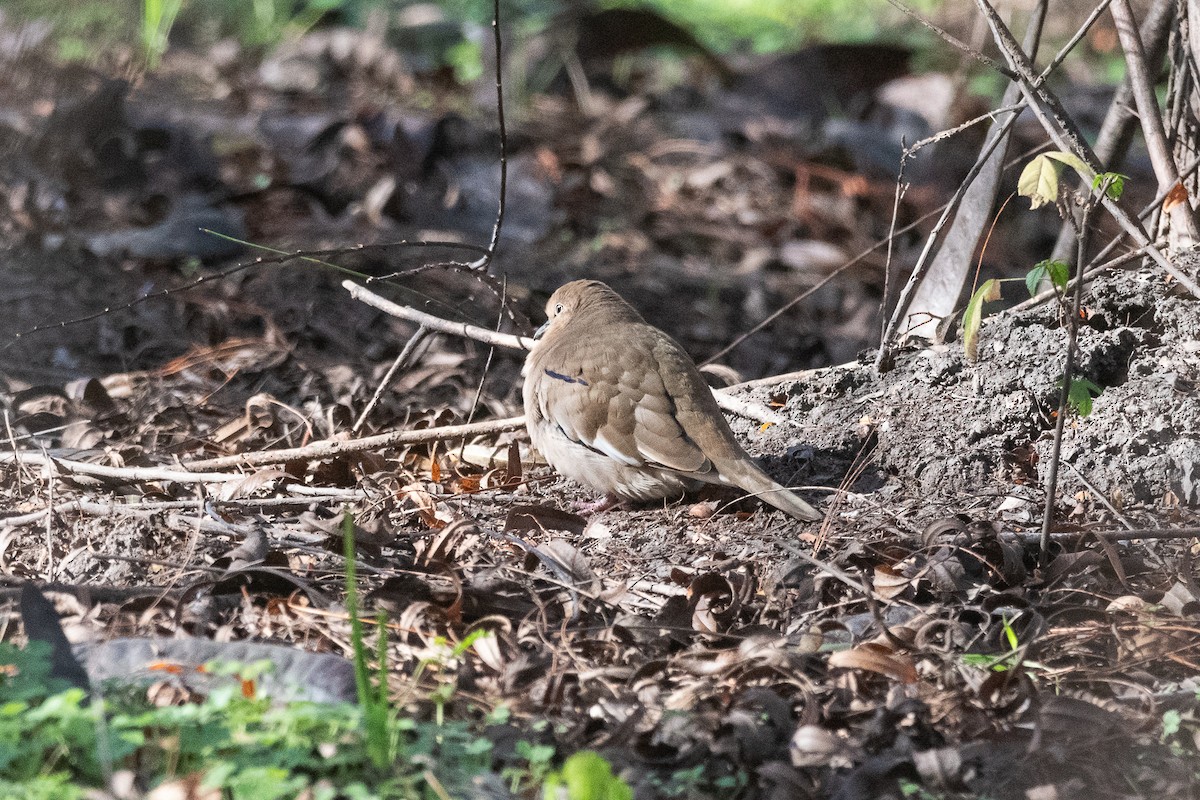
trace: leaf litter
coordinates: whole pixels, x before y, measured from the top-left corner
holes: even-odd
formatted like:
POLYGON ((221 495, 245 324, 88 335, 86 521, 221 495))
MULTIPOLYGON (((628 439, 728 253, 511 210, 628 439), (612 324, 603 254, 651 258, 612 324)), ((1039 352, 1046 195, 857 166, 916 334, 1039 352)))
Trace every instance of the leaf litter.
MULTIPOLYGON (((22 211, 0 226, 5 242, 41 241, 5 256, 9 336, 45 322, 117 309, 70 328, 16 340, 0 360, 9 443, 45 457, 1 464, 0 581, 10 603, 23 579, 44 581, 69 633, 118 674, 136 670, 121 660, 184 633, 195 643, 291 643, 288 658, 349 653, 341 558, 344 514, 351 514, 365 605, 388 612, 392 690, 409 714, 430 714, 434 689, 450 687, 448 713, 474 720, 503 705, 510 722, 489 728, 496 770, 519 759, 512 742, 537 739, 563 755, 586 748, 600 751, 643 797, 877 797, 909 781, 929 791, 1005 797, 1184 795, 1196 792, 1197 600, 1191 539, 1096 543, 1121 518, 1144 528, 1195 526, 1196 362, 1185 346, 1197 310, 1141 270, 1102 280, 1092 292, 1084 374, 1105 391, 1068 435, 1065 456, 1119 507, 1119 515, 1085 487, 1057 533, 1055 557, 1042 569, 1031 537, 1053 385, 1054 314, 1040 311, 983 325, 978 366, 953 345, 904 354, 893 374, 875 377, 852 357, 868 344, 881 262, 872 259, 731 357, 735 367, 758 376, 826 362, 845 366, 745 394, 786 414, 788 425, 738 429, 779 479, 822 487, 836 501, 819 534, 729 497, 581 517, 564 509, 576 494, 522 455, 516 434, 257 467, 221 484, 72 472, 68 462, 146 469, 343 437, 415 327, 348 301, 328 272, 278 265, 229 275, 204 289, 127 307, 129 300, 180 284, 177 215, 202 213, 277 247, 321 247, 404 238, 421 229, 487 230, 495 205, 478 185, 480 170, 494 173, 494 143, 481 122, 393 103, 415 80, 396 66, 310 73, 309 103, 347 74, 389 102, 297 112, 266 79, 254 89, 272 108, 258 126, 232 101, 181 109, 169 67, 135 91, 86 74, 77 86, 46 84, 28 59, 7 77, 31 159, 0 175, 5 200, 22 211), (130 187, 64 121, 99 112, 141 186, 130 187), (244 193, 234 203, 183 201, 204 184, 244 193), (47 92, 66 99, 48 119, 29 111, 47 92), (794 555, 817 542, 816 556, 850 581, 794 555), (1165 712, 1180 712, 1183 726, 1165 731, 1165 712), (71 173, 50 158, 74 150, 71 173)), ((699 354, 712 351, 815 280, 796 241, 819 241, 845 256, 886 234, 892 192, 886 183, 858 184, 772 129, 744 125, 745 146, 670 134, 704 115, 631 95, 592 120, 580 120, 560 95, 535 100, 526 134, 538 144, 513 170, 522 190, 504 255, 517 314, 536 315, 541 293, 583 272, 611 280, 699 354)), ((487 350, 477 343, 441 338, 379 398, 361 433, 437 427, 469 418, 487 350)), ((495 301, 467 276, 441 269, 402 282, 408 298, 486 325, 495 301)), ((476 414, 502 418, 518 406, 518 363, 493 360, 476 414)), ((338 264, 379 275, 419 263, 407 252, 346 254, 338 264)), ((276 57, 293 65, 335 57, 334 40, 276 57)), ((223 263, 230 253, 197 239, 187 251, 223 263)), ((201 689, 178 667, 172 679, 188 692, 201 689)), ((209 91, 228 78, 202 72, 209 91)))

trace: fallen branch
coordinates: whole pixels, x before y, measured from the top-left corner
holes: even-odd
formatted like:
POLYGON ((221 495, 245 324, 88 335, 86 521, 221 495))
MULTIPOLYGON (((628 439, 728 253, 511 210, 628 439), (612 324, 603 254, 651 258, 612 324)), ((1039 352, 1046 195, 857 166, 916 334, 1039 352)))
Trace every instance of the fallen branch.
POLYGON ((390 315, 416 323, 430 329, 485 343, 491 345, 517 350, 530 350, 536 341, 532 338, 503 333, 466 323, 456 323, 389 300, 348 279, 342 283, 353 298, 390 315))
POLYGON ((155 481, 171 481, 179 483, 221 483, 244 479, 244 473, 205 473, 157 467, 114 467, 53 457, 37 451, 0 452, 0 462, 21 462, 29 464, 37 464, 74 475, 80 475, 104 479, 132 482, 155 481))
MULTIPOLYGON (((1102 531, 1085 531, 1053 532, 1050 537, 1056 541, 1068 541, 1089 536, 1095 536, 1109 541, 1148 540, 1163 540, 1200 537, 1200 527, 1187 527, 1172 529, 1160 529, 1156 528, 1102 531)), ((1040 543, 1042 537, 1040 533, 1031 532, 1016 534, 1017 538, 1027 545, 1035 545, 1040 543)))
MULTIPOLYGON (((79 514, 94 517, 122 516, 139 517, 149 517, 164 511, 194 509, 198 503, 193 500, 145 501, 132 503, 73 500, 58 503, 50 507, 31 512, 0 518, 0 529, 41 522, 47 515, 79 514)), ((365 498, 365 492, 352 490, 341 490, 341 494, 332 494, 325 496, 303 496, 264 498, 236 498, 230 499, 210 498, 206 501, 220 507, 244 509, 247 513, 261 513, 267 509, 303 508, 320 501, 333 502, 346 502, 365 498)))
POLYGON ((447 426, 418 430, 399 431, 355 439, 319 441, 302 447, 254 452, 185 462, 185 466, 191 469, 220 469, 232 467, 249 467, 317 459, 396 446, 428 443, 452 439, 461 439, 520 430, 524 428, 524 416, 463 425, 447 426))

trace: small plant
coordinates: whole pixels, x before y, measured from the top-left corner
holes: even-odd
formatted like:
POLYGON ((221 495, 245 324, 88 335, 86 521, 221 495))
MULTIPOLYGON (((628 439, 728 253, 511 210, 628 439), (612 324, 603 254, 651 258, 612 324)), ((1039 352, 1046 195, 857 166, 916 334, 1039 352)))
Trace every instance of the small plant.
POLYGON ((1025 647, 1021 645, 1019 638, 1011 622, 1007 617, 1002 617, 1002 631, 1005 642, 1008 646, 1008 651, 999 655, 993 655, 977 653, 969 653, 962 655, 961 660, 966 665, 996 672, 1004 672, 1020 668, 1032 670, 1044 669, 1043 665, 1037 662, 1029 661, 1024 658, 1025 647))
MULTIPOLYGON (((1041 154, 1027 164, 1018 181, 1018 193, 1030 198, 1032 210, 1049 203, 1060 203, 1060 212, 1065 216, 1071 212, 1061 204, 1061 176, 1064 169, 1070 167, 1091 184, 1091 195, 1083 199, 1086 214, 1103 197, 1116 201, 1123 192, 1126 176, 1116 173, 1095 173, 1079 158, 1069 153, 1055 151, 1041 154)), ((963 322, 964 353, 970 362, 978 360, 979 337, 985 303, 1001 300, 1001 284, 1016 279, 988 279, 973 292, 965 310, 963 322)), ((1060 308, 1069 313, 1066 291, 1070 281, 1070 267, 1065 261, 1047 259, 1037 263, 1022 279, 1030 296, 1036 296, 1044 284, 1048 284, 1055 292, 1060 308)), ((1067 404, 1080 416, 1087 416, 1091 412, 1094 399, 1102 393, 1102 388, 1093 382, 1071 375, 1067 390, 1067 404)), ((1064 381, 1059 378, 1060 389, 1064 381)))
POLYGON ((155 69, 167 48, 169 35, 182 4, 182 0, 143 0, 140 36, 147 69, 155 69))
POLYGON ((613 773, 611 763, 593 751, 581 751, 571 756, 565 761, 561 770, 551 773, 543 785, 543 800, 632 800, 632 790, 626 782, 613 773))

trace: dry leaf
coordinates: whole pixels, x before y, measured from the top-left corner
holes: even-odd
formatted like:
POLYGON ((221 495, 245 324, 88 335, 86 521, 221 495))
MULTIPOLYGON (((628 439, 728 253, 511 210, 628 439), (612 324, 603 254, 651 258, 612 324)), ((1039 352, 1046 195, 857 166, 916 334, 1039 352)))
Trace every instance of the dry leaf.
POLYGON ((875 672, 904 683, 915 683, 918 679, 917 671, 909 658, 887 653, 876 646, 864 645, 847 650, 836 652, 830 655, 828 663, 831 668, 835 667, 875 672))

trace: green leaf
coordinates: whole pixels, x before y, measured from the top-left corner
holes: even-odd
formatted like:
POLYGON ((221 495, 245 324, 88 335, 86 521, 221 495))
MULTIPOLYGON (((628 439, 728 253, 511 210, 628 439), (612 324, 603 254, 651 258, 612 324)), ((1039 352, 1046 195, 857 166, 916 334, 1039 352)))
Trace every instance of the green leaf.
POLYGON ((611 764, 600 755, 592 751, 581 751, 571 756, 565 761, 561 770, 549 776, 543 788, 543 800, 619 800, 632 800, 632 790, 625 781, 613 774, 611 764))
POLYGON ((1170 709, 1164 713, 1162 718, 1163 722, 1162 741, 1177 734, 1181 728, 1182 716, 1178 710, 1170 709))
POLYGON ((1016 633, 1009 620, 1005 617, 1003 620, 1003 629, 1006 640, 1011 650, 1016 651, 1019 646, 1019 641, 1016 633))
POLYGON ((982 317, 983 303, 1000 299, 1000 282, 996 279, 988 279, 973 294, 965 310, 963 325, 965 354, 969 361, 976 361, 978 357, 978 340, 982 317))
POLYGON ((1054 203, 1058 198, 1060 176, 1064 166, 1073 169, 1087 181, 1093 181, 1095 174, 1082 160, 1073 154, 1060 151, 1052 151, 1037 155, 1023 170, 1018 181, 1018 194, 1031 198, 1031 208, 1035 209, 1043 205, 1054 203))
POLYGON ((1025 280, 1027 289, 1031 297, 1036 295, 1040 285, 1044 280, 1049 279, 1052 284, 1061 291, 1065 290, 1069 277, 1070 268, 1068 264, 1060 260, 1043 260, 1027 273, 1025 280))
POLYGON ((1071 381, 1068 391, 1068 403, 1082 418, 1089 415, 1092 409, 1094 398, 1099 396, 1104 389, 1086 378, 1076 378, 1071 381))
POLYGON ((1069 280, 1070 272, 1070 265, 1064 261, 1058 260, 1054 260, 1046 263, 1050 279, 1053 285, 1057 287, 1060 291, 1065 290, 1069 280))
POLYGON ((1060 151, 1052 151, 1042 154, 1047 158, 1058 162, 1073 169, 1082 177, 1088 181, 1094 180, 1095 174, 1093 170, 1081 159, 1073 154, 1060 151))
POLYGON ((1119 173, 1110 172, 1105 172, 1096 175, 1092 181, 1092 191, 1100 189, 1103 185, 1106 196, 1113 200, 1118 200, 1123 193, 1125 182, 1128 176, 1119 173))
POLYGON ((1031 209, 1036 209, 1043 205, 1054 203, 1058 196, 1060 165, 1042 154, 1036 157, 1026 165, 1018 179, 1018 193, 1022 196, 1029 197, 1031 201, 1031 209))

